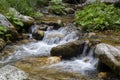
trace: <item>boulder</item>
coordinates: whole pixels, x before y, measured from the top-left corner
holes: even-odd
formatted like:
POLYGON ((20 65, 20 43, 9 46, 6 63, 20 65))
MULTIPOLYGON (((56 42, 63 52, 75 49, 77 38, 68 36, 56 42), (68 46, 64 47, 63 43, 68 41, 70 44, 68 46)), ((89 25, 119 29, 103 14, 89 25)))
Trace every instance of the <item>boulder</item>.
POLYGON ((82 53, 84 46, 84 42, 82 41, 72 41, 74 42, 69 42, 65 44, 56 46, 57 47, 53 47, 51 50, 51 55, 54 56, 61 56, 63 58, 69 58, 74 57, 82 53))
POLYGON ((28 78, 28 74, 21 70, 15 67, 10 65, 6 65, 5 67, 0 68, 0 80, 30 80, 28 78))
POLYGON ((10 7, 9 12, 12 12, 16 18, 19 18, 24 24, 28 26, 33 24, 34 23, 34 19, 32 17, 23 15, 18 12, 15 8, 11 8, 10 7))
POLYGON ((4 40, 0 38, 0 50, 2 50, 4 48, 6 44, 4 40))
POLYGON ((100 61, 101 62, 108 66, 110 69, 111 67, 111 71, 112 70, 119 75, 120 75, 120 49, 110 45, 103 43, 99 44, 98 44, 95 49, 95 53, 98 57, 100 61))
POLYGON ((41 40, 44 36, 44 31, 43 30, 39 30, 36 32, 32 33, 32 37, 38 40, 41 40))

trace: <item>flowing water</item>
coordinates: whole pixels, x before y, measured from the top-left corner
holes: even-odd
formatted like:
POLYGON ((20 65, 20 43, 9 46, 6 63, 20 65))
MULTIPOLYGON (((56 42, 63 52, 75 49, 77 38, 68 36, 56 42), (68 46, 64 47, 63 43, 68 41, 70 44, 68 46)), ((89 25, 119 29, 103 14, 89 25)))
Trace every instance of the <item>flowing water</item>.
MULTIPOLYGON (((7 63, 18 60, 29 57, 36 56, 50 56, 50 52, 51 48, 56 46, 59 45, 70 42, 70 41, 74 41, 80 38, 79 37, 77 34, 78 31, 70 28, 68 27, 62 27, 57 30, 55 30, 48 28, 48 29, 45 33, 44 37, 42 41, 34 42, 32 42, 28 44, 24 44, 17 46, 19 45, 15 45, 15 49, 13 53, 8 57, 7 58, 3 58, 0 62, 1 63, 7 63)), ((95 66, 97 63, 98 62, 96 58, 95 58, 93 53, 94 47, 92 48, 88 51, 86 50, 88 49, 87 42, 84 47, 83 53, 77 57, 70 60, 62 60, 61 62, 54 64, 53 64, 49 66, 45 66, 48 68, 58 68, 63 71, 71 72, 75 72, 83 74, 90 74, 96 70, 96 67, 95 66)))

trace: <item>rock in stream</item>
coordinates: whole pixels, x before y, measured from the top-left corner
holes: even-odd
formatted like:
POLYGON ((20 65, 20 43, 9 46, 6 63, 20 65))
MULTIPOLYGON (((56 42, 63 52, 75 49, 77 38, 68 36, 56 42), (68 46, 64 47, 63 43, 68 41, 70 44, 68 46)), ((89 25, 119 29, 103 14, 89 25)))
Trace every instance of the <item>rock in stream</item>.
POLYGON ((120 75, 120 50, 118 46, 116 49, 116 47, 103 43, 99 44, 96 46, 95 52, 101 62, 108 66, 110 68, 116 73, 119 75, 120 75))
POLYGON ((6 66, 0 69, 0 80, 23 80, 27 79, 30 80, 28 78, 28 74, 21 70, 15 67, 10 65, 6 65, 6 66))

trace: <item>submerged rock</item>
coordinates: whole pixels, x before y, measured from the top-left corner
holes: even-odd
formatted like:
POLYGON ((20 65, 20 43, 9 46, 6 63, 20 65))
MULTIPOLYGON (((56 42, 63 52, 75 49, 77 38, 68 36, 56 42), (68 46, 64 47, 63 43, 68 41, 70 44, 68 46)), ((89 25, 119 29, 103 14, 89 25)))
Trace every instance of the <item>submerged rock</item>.
POLYGON ((39 30, 36 32, 32 33, 32 37, 38 40, 42 40, 42 39, 44 36, 44 31, 43 30, 39 30))
POLYGON ((61 57, 35 57, 33 58, 27 58, 17 62, 15 65, 21 67, 25 67, 29 69, 31 69, 31 67, 35 69, 35 67, 40 67, 44 66, 49 65, 60 62, 61 61, 61 57))
POLYGON ((57 46, 52 48, 51 51, 51 55, 54 56, 62 56, 62 58, 69 58, 77 56, 77 55, 82 53, 84 45, 84 42, 80 41, 72 41, 74 42, 65 43, 67 44, 59 45, 57 46))
POLYGON ((106 65, 110 68, 116 73, 119 75, 120 75, 120 49, 113 46, 106 44, 103 43, 99 44, 96 46, 95 53, 98 57, 100 61, 106 65))
POLYGON ((73 72, 74 71, 70 72, 64 71, 59 68, 59 66, 57 67, 52 67, 52 65, 53 65, 60 62, 61 58, 60 60, 60 57, 39 57, 35 58, 28 58, 17 62, 15 65, 16 66, 21 69, 27 72, 28 74, 29 72, 30 77, 35 79, 36 80, 100 80, 98 79, 90 79, 90 78, 80 74, 81 73, 73 72))
POLYGON ((28 78, 28 74, 21 70, 15 67, 10 65, 6 65, 5 67, 1 68, 0 69, 0 80, 30 80, 28 78))

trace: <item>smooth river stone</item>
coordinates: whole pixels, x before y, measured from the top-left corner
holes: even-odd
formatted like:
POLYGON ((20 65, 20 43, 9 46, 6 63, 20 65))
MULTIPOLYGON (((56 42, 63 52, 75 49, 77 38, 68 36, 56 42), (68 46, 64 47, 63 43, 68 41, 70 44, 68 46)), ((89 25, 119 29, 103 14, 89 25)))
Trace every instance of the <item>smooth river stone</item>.
POLYGON ((28 79, 28 74, 21 70, 15 67, 10 65, 7 65, 1 68, 0 69, 0 80, 23 80, 28 79))

